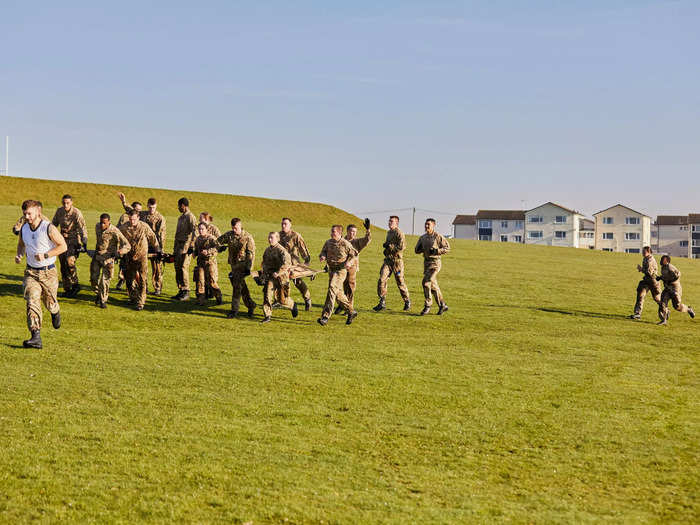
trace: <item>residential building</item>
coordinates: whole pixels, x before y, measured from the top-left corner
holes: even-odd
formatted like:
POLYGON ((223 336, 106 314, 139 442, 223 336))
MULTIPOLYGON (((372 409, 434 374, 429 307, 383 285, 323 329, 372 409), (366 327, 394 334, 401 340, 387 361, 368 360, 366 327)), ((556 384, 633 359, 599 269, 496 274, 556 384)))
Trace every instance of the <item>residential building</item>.
POLYGON ((617 204, 594 214, 595 222, 595 248, 599 250, 632 253, 640 253, 643 246, 651 245, 651 220, 649 216, 620 204, 617 204))
POLYGON ((567 208, 555 203, 548 202, 525 212, 525 242, 529 244, 537 244, 567 247, 579 247, 579 235, 580 221, 584 217, 578 212, 567 208))
POLYGON ((688 237, 689 243, 688 256, 695 259, 700 259, 700 214, 689 214, 688 217, 689 236, 688 237))
POLYGON ((591 249, 595 249, 595 223, 593 220, 582 218, 579 222, 579 248, 591 249))
POLYGON ((478 238, 476 224, 476 215, 457 215, 453 221, 453 238, 469 239, 474 240, 478 238))
POLYGON ((683 216, 658 216, 652 230, 652 243, 651 245, 655 252, 668 254, 672 257, 689 257, 689 236, 688 215, 683 216), (656 239, 653 234, 656 231, 656 239))
POLYGON ((525 212, 521 210, 479 210, 476 215, 478 239, 487 241, 524 243, 524 228, 525 212))

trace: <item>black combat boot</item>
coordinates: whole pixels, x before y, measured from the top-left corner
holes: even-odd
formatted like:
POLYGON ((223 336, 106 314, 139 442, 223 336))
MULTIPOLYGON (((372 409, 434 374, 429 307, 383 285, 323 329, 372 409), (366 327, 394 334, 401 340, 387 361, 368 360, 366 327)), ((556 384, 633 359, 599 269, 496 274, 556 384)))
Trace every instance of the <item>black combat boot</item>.
POLYGON ((322 318, 318 318, 317 321, 321 326, 326 326, 328 322, 328 318, 324 317, 320 317, 322 318))
POLYGON ((372 309, 377 312, 387 309, 386 308, 386 302, 384 297, 383 297, 381 299, 380 297, 379 303, 372 309))
POLYGON ((232 310, 228 312, 227 317, 227 318, 232 319, 236 318, 239 312, 232 310))
POLYGON ((257 305, 255 304, 252 305, 252 306, 248 308, 248 317, 252 319, 254 316, 254 311, 257 305))
POLYGON ((296 318, 298 315, 298 308, 296 303, 294 303, 294 305, 292 309, 291 310, 291 314, 293 318, 296 318))
POLYGON ((439 311, 438 309, 437 315, 441 315, 445 312, 449 310, 448 305, 447 307, 446 303, 441 303, 439 306, 439 311))
POLYGON ((174 296, 173 294, 172 299, 174 299, 178 300, 182 297, 184 290, 178 290, 178 291, 174 296))
POLYGON ((54 314, 52 312, 51 317, 52 321, 52 325, 55 329, 59 329, 61 325, 61 320, 60 309, 58 312, 54 314))
POLYGON ((410 300, 405 300, 403 310, 406 311, 410 310, 411 306, 411 304, 410 300))
POLYGON ((265 316, 261 321, 261 323, 267 323, 271 321, 271 316, 265 316))
POLYGON ((305 311, 310 311, 312 304, 311 299, 306 299, 305 302, 305 311))
POLYGON ((688 313, 690 317, 694 319, 695 315, 695 313, 692 307, 688 306, 688 313))
POLYGON ((190 297, 189 290, 182 290, 182 293, 178 300, 181 301, 189 301, 190 299, 190 297))
POLYGON ((641 314, 637 313, 634 313, 629 316, 629 319, 637 320, 641 319, 641 314))
POLYGON ((99 304, 99 307, 102 309, 106 309, 107 307, 107 306, 106 302, 101 301, 99 304))
POLYGON ((116 290, 122 290, 124 286, 125 280, 123 279, 119 279, 116 286, 116 290))
POLYGON ((340 305, 339 305, 335 308, 334 313, 336 315, 342 313, 343 309, 344 308, 340 305))
POLYGON ((42 342, 39 329, 31 332, 31 338, 27 340, 23 341, 23 348, 31 348, 42 349, 42 342))
POLYGON ((423 316, 429 313, 430 309, 430 306, 424 306, 423 310, 421 311, 420 315, 423 316))
POLYGON ((357 311, 353 311, 349 313, 346 321, 346 325, 348 325, 352 324, 353 320, 357 317, 358 313, 357 311))
POLYGON ((216 291, 215 296, 215 300, 217 305, 221 305, 223 300, 222 297, 222 295, 220 291, 216 291))

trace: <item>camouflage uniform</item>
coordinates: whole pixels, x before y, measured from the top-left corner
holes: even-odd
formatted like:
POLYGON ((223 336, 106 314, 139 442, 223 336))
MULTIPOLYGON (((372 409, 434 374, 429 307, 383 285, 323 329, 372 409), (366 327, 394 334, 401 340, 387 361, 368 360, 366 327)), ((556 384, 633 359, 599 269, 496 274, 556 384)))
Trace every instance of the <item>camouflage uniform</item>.
MULTIPOLYGON (((156 210, 153 214, 147 209, 139 212, 139 219, 149 225, 157 237, 160 248, 165 247, 166 239, 166 221, 163 215, 156 210)), ((151 264, 152 280, 155 293, 159 293, 162 291, 163 279, 163 270, 164 266, 162 261, 156 258, 150 257, 151 264)), ((132 210, 131 206, 124 205, 124 208, 127 213, 123 214, 119 221, 118 228, 129 221, 129 214, 132 210)))
POLYGON ((437 304, 441 306, 444 302, 442 294, 437 281, 437 275, 441 268, 441 256, 449 252, 450 247, 448 241, 440 233, 434 232, 431 234, 425 233, 419 239, 415 247, 415 253, 418 254, 422 253, 424 258, 424 275, 422 280, 422 284, 424 291, 425 303, 425 307, 430 307, 432 304, 432 296, 434 296, 437 304))
POLYGON ((113 275, 114 267, 114 260, 118 255, 123 257, 131 248, 129 242, 118 228, 110 224, 106 230, 102 230, 100 223, 96 224, 96 241, 95 252, 90 265, 90 279, 93 290, 97 295, 98 301, 102 303, 106 303, 108 299, 110 283, 113 275))
POLYGON ((323 309, 322 318, 329 319, 334 310, 336 300, 349 313, 354 312, 353 306, 343 291, 343 284, 347 276, 346 263, 352 265, 358 253, 351 243, 343 238, 336 240, 332 238, 326 241, 321 251, 320 256, 325 258, 328 268, 329 278, 329 282, 327 295, 323 309))
POLYGON ((294 301, 289 297, 289 277, 288 272, 292 262, 290 254, 278 243, 267 248, 263 254, 262 263, 262 273, 264 281, 263 292, 263 312, 265 317, 270 317, 272 312, 272 304, 277 303, 287 308, 293 309, 295 305, 294 301), (275 273, 279 274, 276 278, 272 276, 275 273))
POLYGON ((217 245, 228 247, 228 261, 231 268, 230 279, 233 287, 232 298, 231 311, 237 314, 241 298, 248 311, 254 309, 256 305, 251 298, 245 279, 250 273, 255 257, 255 243, 253 237, 247 231, 243 230, 240 235, 236 235, 232 229, 221 236, 217 238, 217 245))
POLYGON ((657 282, 656 277, 658 268, 657 263, 652 254, 650 254, 643 258, 642 267, 643 278, 639 281, 637 289, 637 296, 634 311, 634 316, 641 316, 645 297, 648 291, 651 292, 654 298, 658 297, 660 293, 660 284, 657 282))
POLYGON ((369 230, 366 230, 365 236, 361 238, 356 238, 350 241, 349 241, 358 253, 358 256, 353 260, 353 264, 347 271, 347 275, 343 284, 344 292, 351 306, 354 306, 354 294, 356 286, 356 275, 359 270, 359 254, 371 241, 371 234, 369 230))
MULTIPOLYGON (((212 223, 206 223, 208 225, 206 226, 208 235, 212 236, 217 240, 221 235, 220 230, 212 223)), ((196 264, 193 270, 193 280, 195 289, 199 289, 199 277, 200 271, 198 264, 196 264)), ((213 293, 213 289, 206 285, 205 284, 206 298, 210 298, 213 293)), ((196 245, 196 239, 199 237, 198 230, 196 231, 195 243, 196 245)))
POLYGON ((125 257, 125 277, 129 289, 130 301, 138 307, 143 307, 146 300, 146 286, 148 275, 148 257, 149 245, 156 249, 160 248, 155 234, 151 228, 145 222, 138 222, 135 227, 130 223, 123 225, 120 230, 126 238, 130 245, 130 250, 125 257))
MULTIPOLYGON (((289 253, 293 266, 302 262, 308 264, 310 260, 310 255, 303 237, 292 229, 289 233, 279 231, 280 240, 279 244, 289 253)), ((311 295, 307 285, 300 277, 292 281, 306 302, 310 302, 311 295)))
POLYGON ((204 304, 206 287, 210 288, 219 303, 222 295, 218 284, 217 241, 215 237, 208 234, 203 236, 198 236, 195 241, 195 251, 197 255, 197 267, 198 271, 197 280, 197 288, 196 292, 200 304, 204 304))
POLYGON ((68 291, 79 285, 76 266, 76 262, 83 238, 87 238, 87 229, 82 213, 77 208, 73 207, 68 212, 62 207, 57 209, 52 221, 53 225, 57 227, 64 238, 67 246, 67 251, 59 255, 59 259, 64 291, 68 291))
POLYGON ((402 298, 405 302, 409 300, 409 294, 404 277, 404 271, 403 252, 406 246, 404 233, 398 228, 388 231, 384 245, 384 254, 385 258, 380 270, 377 288, 377 292, 380 299, 385 299, 387 292, 387 283, 389 276, 393 273, 402 298))
POLYGON ((179 290, 184 291, 189 290, 189 274, 188 276, 191 254, 187 253, 190 248, 193 248, 197 225, 196 218, 190 211, 185 211, 178 219, 174 243, 173 253, 175 257, 174 263, 176 275, 176 282, 179 290))
POLYGON ((682 288, 680 282, 681 272, 673 265, 669 263, 661 266, 661 279, 664 284, 664 288, 661 294, 661 299, 659 304, 658 315, 661 321, 667 321, 669 311, 667 306, 670 299, 674 308, 679 311, 684 312, 688 311, 687 307, 682 303, 682 288))

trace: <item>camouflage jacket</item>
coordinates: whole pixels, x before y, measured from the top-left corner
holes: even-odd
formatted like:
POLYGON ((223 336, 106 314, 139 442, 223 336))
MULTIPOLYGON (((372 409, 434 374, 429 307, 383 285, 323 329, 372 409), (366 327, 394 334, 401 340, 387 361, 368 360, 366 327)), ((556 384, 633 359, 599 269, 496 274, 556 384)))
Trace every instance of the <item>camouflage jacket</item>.
POLYGON ((202 266, 209 262, 216 261, 218 252, 217 248, 218 246, 216 238, 208 234, 203 236, 198 236, 195 240, 194 248, 197 255, 197 265, 202 266))
POLYGON ((357 236, 354 240, 349 241, 358 253, 358 256, 354 259, 353 264, 356 271, 359 271, 359 254, 371 241, 371 234, 369 230, 366 230, 365 236, 361 238, 357 236))
POLYGON ((290 254, 293 263, 305 262, 307 265, 310 260, 310 255, 303 237, 298 233, 294 231, 287 233, 281 231, 279 232, 280 238, 279 244, 290 254))
POLYGON ((652 254, 643 258, 642 265, 642 271, 644 279, 650 280, 655 282, 658 269, 657 263, 652 254))
POLYGON ((415 247, 415 253, 420 254, 422 253, 426 261, 436 261, 440 260, 441 255, 448 253, 450 248, 449 244, 445 237, 435 231, 431 234, 425 233, 419 238, 415 247))
POLYGON ((406 248, 405 236, 399 228, 392 230, 388 230, 384 246, 385 261, 391 265, 394 261, 394 260, 402 258, 404 249, 406 248))
POLYGON ((118 228, 110 224, 106 230, 103 230, 100 223, 97 222, 95 231, 96 233, 96 241, 94 258, 99 262, 103 262, 109 259, 113 259, 118 255, 124 255, 130 251, 131 247, 130 243, 118 228))
POLYGON ((221 246, 227 246, 229 251, 228 257, 228 261, 231 266, 241 263, 245 263, 247 271, 251 269, 255 258, 255 243, 253 237, 247 231, 243 230, 240 235, 236 235, 232 229, 216 239, 217 244, 221 246))
POLYGON ((81 239, 87 236, 87 230, 85 221, 81 212, 77 208, 73 207, 68 212, 62 207, 57 209, 52 222, 58 229, 67 242, 76 243, 80 243, 81 239))
MULTIPOLYGON (((166 237, 166 221, 164 217, 160 212, 156 211, 153 213, 147 210, 142 210, 139 214, 140 220, 148 224, 155 233, 161 247, 165 247, 166 237)), ((120 226, 128 221, 128 215, 132 210, 131 206, 125 205, 124 206, 126 213, 120 217, 118 225, 120 226)))
POLYGON ((350 242, 343 238, 336 240, 331 238, 325 242, 320 254, 320 257, 324 257, 331 271, 336 271, 343 268, 348 263, 352 265, 358 253, 357 251, 350 242))
POLYGON ((680 282, 681 272, 673 265, 669 263, 669 264, 661 266, 661 279, 664 284, 664 289, 670 291, 677 293, 680 293, 682 289, 680 282))
POLYGON ((140 260, 148 256, 148 250, 149 246, 155 249, 161 248, 155 234, 148 224, 143 222, 139 222, 133 227, 130 222, 123 225, 119 228, 124 235, 131 246, 128 257, 133 260, 140 260))
POLYGON ((279 244, 271 245, 264 251, 262 259, 262 274, 269 279, 275 273, 279 273, 279 279, 282 281, 288 280, 288 270, 292 263, 290 254, 279 244))
POLYGON ((177 224, 174 242, 175 241, 174 250, 175 255, 180 255, 187 252, 193 245, 196 234, 197 221, 194 215, 189 211, 182 213, 178 219, 177 224))

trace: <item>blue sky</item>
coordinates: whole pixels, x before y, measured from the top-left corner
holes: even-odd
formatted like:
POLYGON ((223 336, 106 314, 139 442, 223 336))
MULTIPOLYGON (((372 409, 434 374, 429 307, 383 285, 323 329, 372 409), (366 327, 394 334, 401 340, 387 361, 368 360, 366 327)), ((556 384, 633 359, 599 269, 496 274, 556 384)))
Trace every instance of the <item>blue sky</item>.
POLYGON ((266 2, 157 2, 81 3, 3 2, 0 8, 0 135, 11 135, 11 175, 179 188, 327 202, 355 212, 411 207, 466 213, 482 208, 530 208, 551 200, 590 214, 619 201, 650 214, 700 212, 700 31, 700 1, 606 1, 452 2, 266 2))

